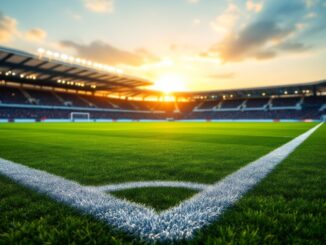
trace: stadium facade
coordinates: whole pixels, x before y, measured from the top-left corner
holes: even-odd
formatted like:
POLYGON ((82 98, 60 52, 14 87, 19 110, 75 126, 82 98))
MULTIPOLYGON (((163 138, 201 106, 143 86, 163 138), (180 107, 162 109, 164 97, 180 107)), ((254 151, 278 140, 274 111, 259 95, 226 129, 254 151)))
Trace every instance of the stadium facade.
POLYGON ((68 122, 72 120, 86 121, 113 121, 170 120, 189 120, 222 121, 236 120, 245 121, 320 121, 325 119, 326 111, 326 80, 301 84, 231 90, 198 92, 184 92, 172 93, 173 101, 161 101, 166 96, 161 92, 144 89, 153 83, 144 79, 126 75, 121 70, 95 63, 95 64, 80 59, 72 61, 72 57, 66 56, 60 57, 60 54, 42 50, 36 55, 17 50, 0 47, 0 122, 33 122, 37 121, 48 122, 68 122))

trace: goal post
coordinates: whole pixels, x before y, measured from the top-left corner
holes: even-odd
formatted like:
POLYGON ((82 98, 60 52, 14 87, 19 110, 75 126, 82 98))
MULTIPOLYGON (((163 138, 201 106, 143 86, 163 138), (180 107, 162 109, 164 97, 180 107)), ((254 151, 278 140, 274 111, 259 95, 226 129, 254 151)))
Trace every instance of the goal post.
POLYGON ((89 122, 90 120, 90 113, 84 112, 71 112, 70 114, 70 118, 71 122, 89 122))
POLYGON ((322 122, 326 122, 326 114, 323 114, 321 117, 322 122))

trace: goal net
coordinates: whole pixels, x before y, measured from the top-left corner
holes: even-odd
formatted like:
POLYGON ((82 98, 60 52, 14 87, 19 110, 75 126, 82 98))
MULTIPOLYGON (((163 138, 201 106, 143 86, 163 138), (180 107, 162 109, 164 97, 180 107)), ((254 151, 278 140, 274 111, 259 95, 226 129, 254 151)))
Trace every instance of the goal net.
POLYGON ((326 122, 326 114, 321 116, 321 120, 324 122, 326 122))
POLYGON ((70 120, 73 122, 86 122, 90 121, 90 113, 80 112, 71 112, 70 115, 70 120))

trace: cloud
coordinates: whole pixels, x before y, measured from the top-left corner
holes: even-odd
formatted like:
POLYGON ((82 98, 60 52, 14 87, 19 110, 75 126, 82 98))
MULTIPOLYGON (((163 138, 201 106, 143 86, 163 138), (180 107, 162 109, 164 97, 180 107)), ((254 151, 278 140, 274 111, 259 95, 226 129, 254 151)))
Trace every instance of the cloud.
POLYGON ((47 36, 47 32, 42 29, 38 28, 35 28, 31 29, 24 34, 26 35, 24 35, 27 40, 34 42, 39 42, 44 41, 44 40, 47 36))
POLYGON ((228 32, 234 28, 240 16, 240 12, 238 6, 232 3, 230 3, 227 8, 221 15, 216 18, 216 20, 210 23, 211 27, 222 37, 226 35, 228 32))
POLYGON ((39 42, 44 41, 47 35, 46 31, 43 30, 39 28, 33 28, 25 32, 19 28, 17 20, 9 16, 4 15, 1 11, 0 14, 0 43, 4 43, 7 44, 18 39, 20 39, 24 41, 33 42, 39 42))
POLYGON ((298 42, 285 42, 287 43, 282 43, 282 44, 278 46, 280 50, 283 50, 291 52, 303 52, 310 49, 311 47, 308 46, 302 43, 298 42))
POLYGON ((70 48, 74 49, 77 53, 77 55, 84 58, 111 65, 118 65, 122 64, 134 66, 139 66, 148 62, 156 61, 158 59, 146 50, 144 49, 139 49, 133 52, 125 51, 117 48, 109 44, 102 41, 94 41, 89 44, 81 44, 71 41, 66 40, 60 42, 61 46, 65 48, 70 48))
POLYGON ((223 42, 218 44, 212 48, 213 51, 217 51, 221 57, 225 61, 236 61, 241 60, 247 57, 265 58, 274 57, 271 51, 267 52, 270 54, 265 55, 266 51, 263 50, 268 43, 269 42, 277 42, 285 38, 292 32, 292 28, 282 28, 278 26, 275 22, 271 21, 267 21, 263 22, 257 22, 252 24, 248 26, 242 31, 237 35, 234 33, 230 34, 223 42))
POLYGON ((218 73, 210 75, 209 78, 214 79, 223 79, 225 80, 230 79, 234 79, 236 76, 237 75, 233 72, 228 72, 224 73, 218 73))
POLYGON ((193 26, 199 26, 201 24, 201 20, 197 18, 195 18, 195 20, 194 18, 192 22, 193 26))
MULTIPOLYGON (((310 46, 304 44, 305 38, 303 33, 315 27, 321 20, 315 23, 311 22, 305 23, 306 19, 304 16, 311 11, 312 5, 311 0, 307 6, 307 1, 291 0, 286 1, 269 1, 261 12, 251 18, 238 29, 234 28, 220 41, 215 44, 210 48, 209 53, 217 54, 224 62, 240 61, 251 58, 260 59, 268 59, 276 57, 281 54, 302 52, 308 50, 310 46), (300 40, 300 42, 295 41, 300 40)), ((231 7, 219 18, 225 19, 224 26, 233 26, 236 21, 236 14, 232 15, 231 7)))
POLYGON ((257 13, 261 11, 263 8, 263 4, 262 2, 258 3, 253 2, 255 1, 249 0, 246 2, 246 6, 249 11, 253 11, 257 13))
POLYGON ((305 3, 308 8, 310 8, 314 7, 317 3, 319 1, 315 0, 305 0, 305 3))
POLYGON ((65 14, 70 18, 76 21, 81 21, 83 18, 84 17, 80 14, 69 9, 65 11, 65 14))
POLYGON ((100 13, 105 13, 112 12, 114 7, 114 0, 83 0, 84 6, 89 10, 93 12, 100 13))
POLYGON ((201 0, 188 0, 186 1, 192 4, 195 4, 199 2, 201 0))
POLYGON ((18 35, 17 22, 16 20, 8 16, 5 16, 1 11, 0 14, 0 42, 3 43, 7 43, 11 42, 14 38, 14 37, 18 35))

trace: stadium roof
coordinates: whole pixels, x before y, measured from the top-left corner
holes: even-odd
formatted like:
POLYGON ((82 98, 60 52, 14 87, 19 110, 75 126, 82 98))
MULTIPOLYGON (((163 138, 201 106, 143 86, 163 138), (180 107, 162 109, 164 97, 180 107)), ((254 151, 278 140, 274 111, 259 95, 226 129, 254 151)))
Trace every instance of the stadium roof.
POLYGON ((138 87, 152 85, 150 81, 143 79, 125 75, 120 70, 112 68, 112 72, 74 63, 66 62, 58 59, 54 59, 45 55, 36 55, 21 51, 0 46, 0 80, 4 80, 21 83, 29 83, 34 85, 59 87, 67 89, 91 90, 118 91, 127 91, 134 90, 138 87))
POLYGON ((236 98, 239 97, 259 97, 277 95, 286 95, 305 94, 322 93, 326 93, 326 80, 322 80, 320 81, 310 82, 306 83, 302 83, 286 85, 280 85, 261 87, 231 89, 225 90, 206 91, 192 92, 179 92, 174 94, 175 96, 182 97, 202 97, 200 96, 209 97, 229 97, 231 96, 236 98))

